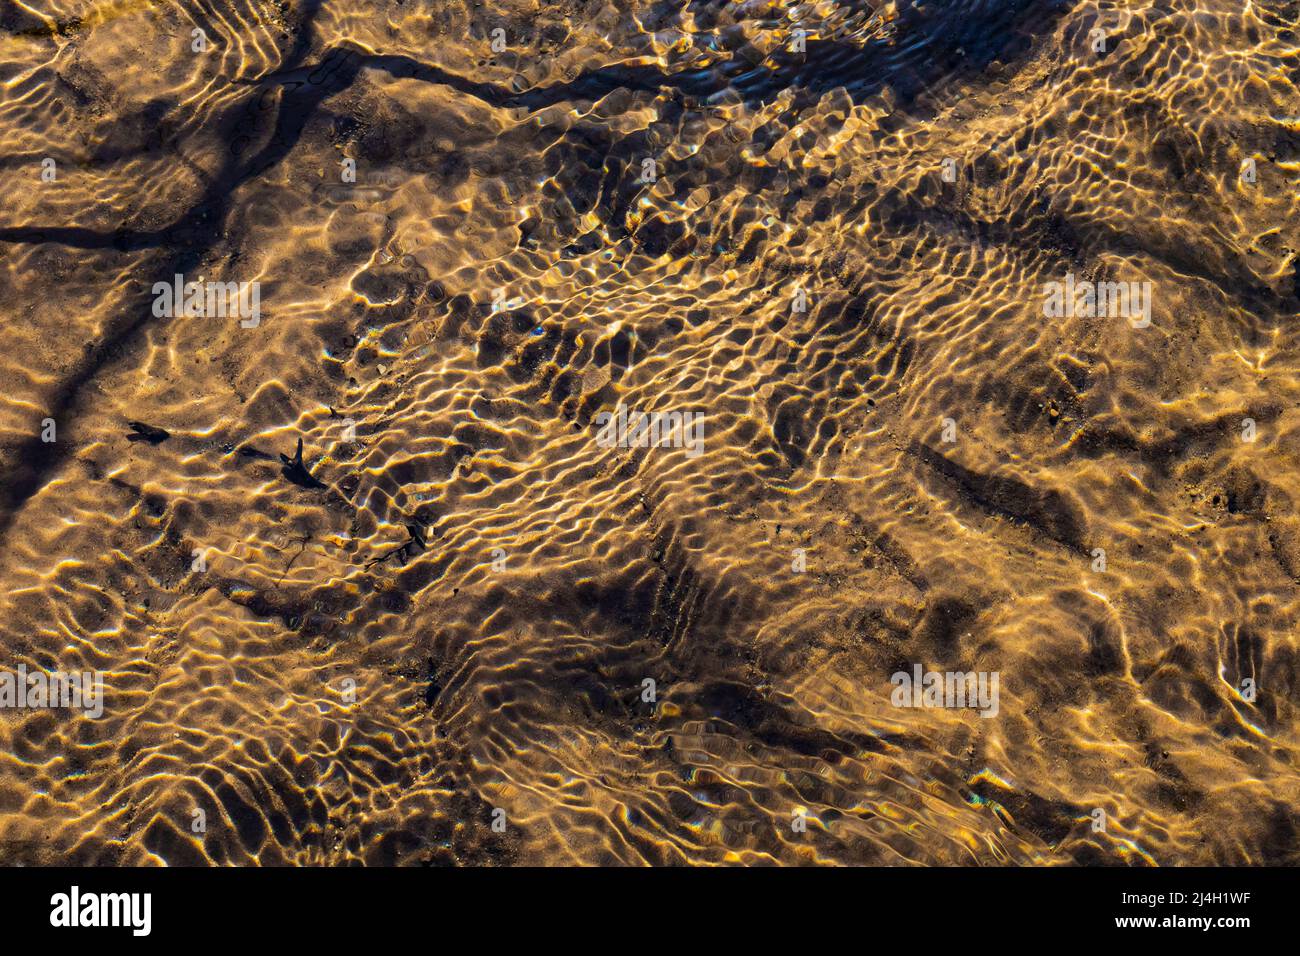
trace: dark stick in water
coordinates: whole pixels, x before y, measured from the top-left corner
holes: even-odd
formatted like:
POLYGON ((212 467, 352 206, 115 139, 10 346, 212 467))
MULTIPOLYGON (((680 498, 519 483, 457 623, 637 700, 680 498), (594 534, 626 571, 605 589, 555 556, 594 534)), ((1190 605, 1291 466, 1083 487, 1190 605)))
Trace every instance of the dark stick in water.
POLYGON ((281 453, 280 458, 283 464, 282 471, 283 476, 292 483, 308 488, 324 488, 328 487, 313 476, 303 463, 303 441, 299 437, 295 456, 291 459, 281 453))
POLYGON ((133 433, 126 436, 129 442, 147 441, 155 446, 170 437, 170 433, 164 429, 136 421, 128 422, 133 433))

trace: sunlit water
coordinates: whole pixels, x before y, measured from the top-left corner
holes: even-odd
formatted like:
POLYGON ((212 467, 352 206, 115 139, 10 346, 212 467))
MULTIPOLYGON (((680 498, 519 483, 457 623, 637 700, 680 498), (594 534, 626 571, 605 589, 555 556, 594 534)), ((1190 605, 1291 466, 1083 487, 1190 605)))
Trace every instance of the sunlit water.
POLYGON ((1296 0, 954 0, 830 3, 198 2, 31 2, 0 11, 0 298, 5 316, 0 418, 0 668, 104 672, 104 715, 45 708, 0 710, 0 860, 7 863, 1296 864, 1299 852, 1300 396, 1296 272, 1300 112, 1296 0), (894 706, 891 675, 914 669, 998 674, 998 708, 894 706), (257 316, 166 315, 152 287, 182 280, 259 284, 257 316), (698 443, 639 448, 602 440, 600 413, 691 413, 698 443), (1050 306, 1050 282, 1132 287, 1131 314, 1050 306))

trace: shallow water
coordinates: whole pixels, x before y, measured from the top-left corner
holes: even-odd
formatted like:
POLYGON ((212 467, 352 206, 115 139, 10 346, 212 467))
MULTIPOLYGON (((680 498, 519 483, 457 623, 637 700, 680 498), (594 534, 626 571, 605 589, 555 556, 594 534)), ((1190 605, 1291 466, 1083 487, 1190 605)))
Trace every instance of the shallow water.
POLYGON ((32 2, 0 11, 0 120, 6 188, 0 215, 0 300, 7 310, 0 419, 0 669, 103 671, 103 716, 62 708, 0 708, 0 861, 23 864, 1274 864, 1299 862, 1300 421, 1296 209, 1300 196, 1300 58, 1296 0, 979 0, 824 3, 233 2, 32 2), (998 675, 997 708, 896 706, 891 675, 922 670, 998 675), (161 315, 154 283, 258 283, 258 315, 161 315), (698 444, 611 448, 600 426, 618 409, 697 414, 698 444), (1051 307, 1049 283, 1135 283, 1130 315, 1051 307))

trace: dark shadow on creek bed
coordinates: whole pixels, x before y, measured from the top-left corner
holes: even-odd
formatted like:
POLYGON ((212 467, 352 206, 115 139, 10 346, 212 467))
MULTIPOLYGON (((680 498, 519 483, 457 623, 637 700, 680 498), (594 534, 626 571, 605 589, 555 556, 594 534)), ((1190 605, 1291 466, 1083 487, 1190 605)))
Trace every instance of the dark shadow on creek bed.
MULTIPOLYGON (((362 55, 362 65, 384 70, 395 76, 442 84, 499 108, 524 108, 532 111, 575 100, 596 100, 616 90, 660 92, 685 98, 695 109, 730 89, 752 107, 773 101, 788 88, 811 99, 841 87, 858 103, 889 87, 900 106, 958 75, 981 71, 994 61, 1009 63, 1021 58, 1070 6, 1067 0, 978 0, 957 4, 903 2, 889 35, 860 41, 809 37, 805 52, 777 51, 765 62, 755 65, 741 36, 727 41, 733 48, 733 57, 704 69, 667 73, 654 66, 610 66, 588 71, 569 81, 516 92, 503 86, 469 80, 404 55, 362 55)), ((815 34, 817 23, 809 21, 809 32, 815 34)))
POLYGON ((1073 551, 1087 554, 1087 528, 1082 508, 1065 493, 1056 489, 1037 489, 1008 476, 988 475, 963 467, 923 443, 914 442, 906 449, 909 453, 960 492, 959 500, 971 503, 988 512, 1029 527, 1073 551))

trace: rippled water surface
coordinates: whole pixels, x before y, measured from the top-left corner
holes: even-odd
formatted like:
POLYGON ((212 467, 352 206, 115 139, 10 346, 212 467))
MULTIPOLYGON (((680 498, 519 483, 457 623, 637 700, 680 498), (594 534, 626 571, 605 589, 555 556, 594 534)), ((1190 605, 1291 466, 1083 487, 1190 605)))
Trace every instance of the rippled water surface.
POLYGON ((1300 404, 1296 216, 1300 190, 1297 0, 893 0, 887 3, 702 2, 31 0, 0 6, 0 298, 6 318, 0 362, 0 669, 103 673, 104 713, 13 705, 0 711, 0 861, 27 864, 1271 864, 1300 862, 1300 404), (916 668, 998 675, 997 710, 895 706, 891 675, 916 668), (258 317, 165 315, 153 288, 174 278, 258 285, 258 317), (698 414, 699 445, 624 448, 599 429, 616 409, 698 414), (1048 308, 1048 285, 1068 281, 1149 289, 1150 318, 1048 308))

